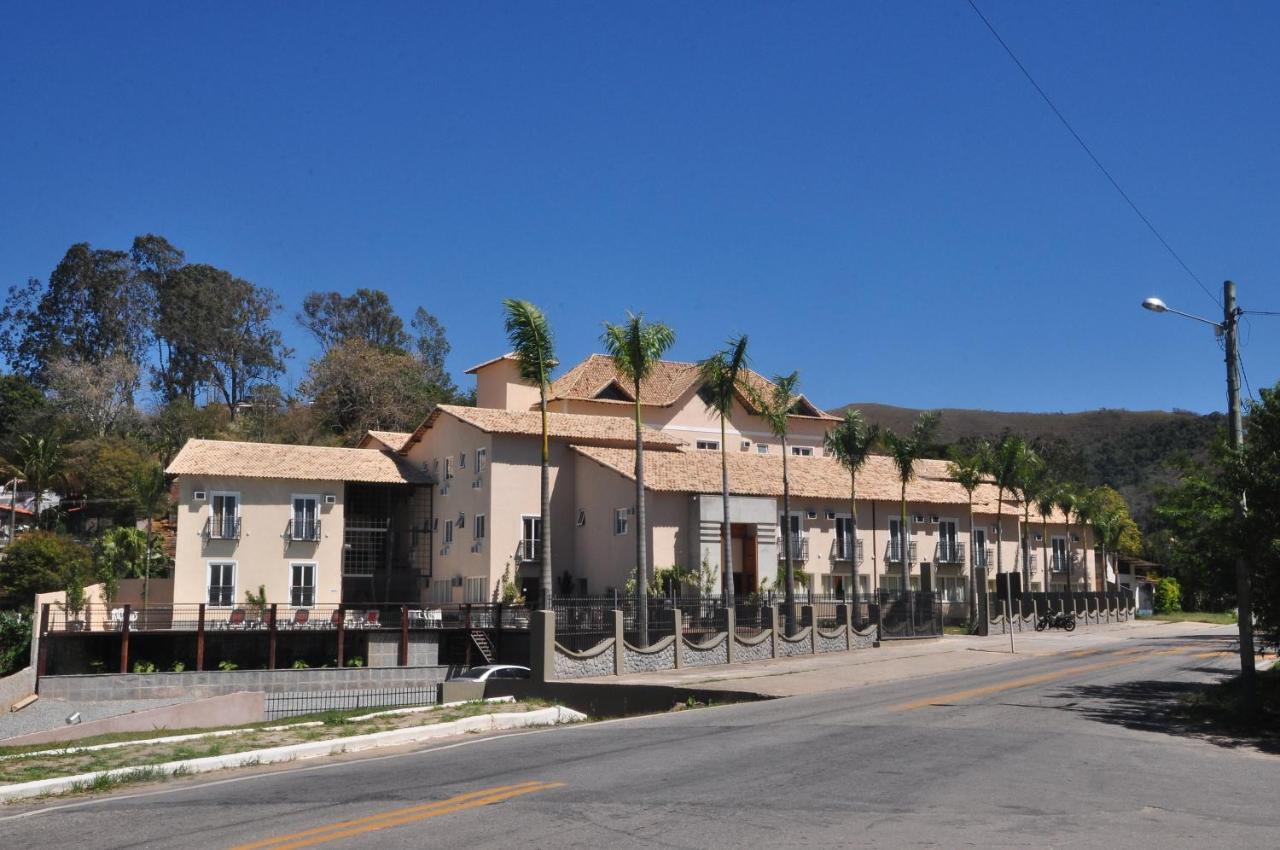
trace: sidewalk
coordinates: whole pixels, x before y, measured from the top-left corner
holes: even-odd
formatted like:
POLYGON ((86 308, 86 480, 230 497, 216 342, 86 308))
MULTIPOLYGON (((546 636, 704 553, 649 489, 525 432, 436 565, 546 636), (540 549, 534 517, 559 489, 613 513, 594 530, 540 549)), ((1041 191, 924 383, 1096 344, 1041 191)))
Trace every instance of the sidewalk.
POLYGON ((1016 654, 1009 654, 1009 635, 975 636, 949 636, 933 640, 883 642, 879 648, 766 661, 571 680, 584 683, 657 685, 751 692, 768 698, 820 693, 968 669, 984 668, 1009 664, 1024 658, 1100 649, 1134 640, 1147 640, 1217 633, 1234 635, 1234 627, 1197 623, 1154 623, 1146 620, 1125 623, 1078 629, 1070 635, 1062 632, 1023 632, 1014 635, 1016 654))

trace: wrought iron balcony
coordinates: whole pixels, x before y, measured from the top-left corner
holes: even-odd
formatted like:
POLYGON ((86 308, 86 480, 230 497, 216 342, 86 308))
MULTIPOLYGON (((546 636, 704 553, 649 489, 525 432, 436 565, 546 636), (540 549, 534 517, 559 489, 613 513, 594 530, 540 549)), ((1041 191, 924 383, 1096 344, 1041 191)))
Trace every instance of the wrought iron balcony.
MULTIPOLYGON (((790 535, 790 542, 791 554, 793 561, 807 561, 808 557, 808 540, 807 536, 799 533, 794 533, 790 535)), ((780 535, 777 542, 778 550, 778 559, 781 561, 785 559, 784 540, 784 536, 780 535)))
POLYGON ((934 558, 936 564, 955 565, 963 565, 965 561, 965 555, 963 546, 956 542, 940 542, 936 545, 934 558))
POLYGON ((971 547, 973 550, 973 566, 981 568, 989 568, 995 564, 995 556, 993 547, 983 547, 975 545, 971 547))
POLYGON ((859 566, 863 563, 864 557, 863 541, 859 539, 855 540, 848 536, 834 538, 830 556, 833 561, 847 562, 851 561, 859 566))
POLYGON ((205 528, 205 535, 208 539, 231 540, 239 540, 241 533, 241 518, 221 515, 214 515, 207 520, 205 528))
POLYGON ((306 520, 290 519, 286 532, 287 538, 292 541, 318 542, 321 538, 321 521, 317 519, 306 520))
MULTIPOLYGON (((897 540, 892 540, 886 546, 885 559, 885 563, 902 564, 902 549, 897 540)), ((910 562, 915 562, 917 557, 917 549, 916 542, 911 541, 907 549, 907 557, 910 562)))
POLYGON ((541 558, 541 543, 540 539, 534 538, 521 540, 517 547, 516 556, 517 563, 533 563, 540 562, 541 558))

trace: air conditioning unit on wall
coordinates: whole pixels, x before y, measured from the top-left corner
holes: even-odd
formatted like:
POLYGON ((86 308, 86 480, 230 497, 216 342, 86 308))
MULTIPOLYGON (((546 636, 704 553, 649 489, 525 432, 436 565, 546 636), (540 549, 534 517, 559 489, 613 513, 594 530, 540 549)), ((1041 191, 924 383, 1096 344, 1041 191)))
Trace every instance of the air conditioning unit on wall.
POLYGON ((827 520, 836 520, 836 515, 835 511, 828 510, 824 513, 827 520))
POLYGON ((193 492, 193 501, 207 501, 207 492, 202 490, 197 490, 193 492))
POLYGON ((807 519, 812 520, 817 520, 817 510, 809 509, 806 514, 807 519))

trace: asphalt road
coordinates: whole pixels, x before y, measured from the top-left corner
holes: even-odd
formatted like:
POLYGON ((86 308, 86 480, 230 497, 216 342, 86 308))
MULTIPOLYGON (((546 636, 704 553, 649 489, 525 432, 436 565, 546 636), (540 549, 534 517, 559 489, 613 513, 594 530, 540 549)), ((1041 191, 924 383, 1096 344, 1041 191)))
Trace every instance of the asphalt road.
POLYGON ((624 847, 1061 846, 1106 842, 1125 847, 1280 846, 1280 808, 1275 804, 1280 757, 1191 735, 1171 724, 1168 707, 1195 683, 1213 680, 1231 671, 1230 629, 1121 642, 1089 651, 1031 658, 1011 664, 830 693, 462 741, 423 750, 267 772, 172 782, 104 797, 0 809, 0 847, 193 848, 389 847, 394 848, 624 847))

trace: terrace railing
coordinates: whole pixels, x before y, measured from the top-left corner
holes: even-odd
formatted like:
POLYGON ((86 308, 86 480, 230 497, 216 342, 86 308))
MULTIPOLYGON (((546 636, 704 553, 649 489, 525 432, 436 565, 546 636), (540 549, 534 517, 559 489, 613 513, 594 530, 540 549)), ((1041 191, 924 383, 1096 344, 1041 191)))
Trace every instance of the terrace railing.
MULTIPOLYGON (((898 564, 902 564, 902 558, 903 548, 897 540, 892 540, 886 545, 885 558, 886 563, 898 564)), ((915 562, 917 555, 917 544, 913 540, 906 549, 909 562, 915 562)))
POLYGON ((847 562, 852 561, 857 565, 861 565, 864 560, 864 548, 862 539, 853 540, 850 536, 836 537, 832 542, 831 559, 835 561, 847 562))
POLYGON ((540 539, 522 539, 518 544, 515 556, 516 563, 528 563, 539 562, 541 559, 541 543, 540 539))
POLYGON ((290 519, 287 525, 286 532, 286 538, 292 541, 307 542, 315 542, 321 540, 321 520, 317 519, 308 520, 290 519))
POLYGON ((935 551, 935 561, 938 564, 953 565, 963 565, 965 561, 964 547, 954 541, 948 542, 944 541, 936 544, 935 551))
POLYGON ((206 539, 230 540, 238 540, 241 535, 241 517, 235 516, 213 515, 206 520, 205 529, 205 535, 206 539))
MULTIPOLYGON (((791 554, 794 561, 808 561, 808 539, 806 535, 798 533, 789 534, 790 540, 791 554)), ((784 541, 784 535, 780 535, 777 540, 778 554, 778 558, 780 561, 785 559, 784 541)))
POLYGON ((971 544, 973 562, 974 566, 984 568, 990 567, 995 564, 995 556, 993 547, 984 547, 971 544))

